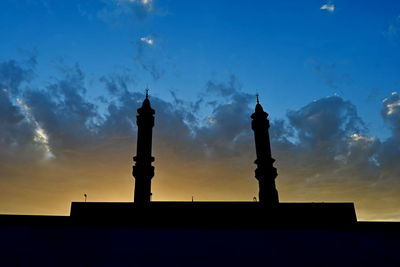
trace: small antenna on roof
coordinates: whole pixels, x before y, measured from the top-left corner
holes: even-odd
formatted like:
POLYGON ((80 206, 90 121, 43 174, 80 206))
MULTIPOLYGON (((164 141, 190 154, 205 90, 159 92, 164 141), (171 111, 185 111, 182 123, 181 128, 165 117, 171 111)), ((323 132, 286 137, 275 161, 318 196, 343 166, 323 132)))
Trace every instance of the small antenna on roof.
POLYGON ((87 194, 85 192, 84 196, 85 200, 85 204, 87 201, 87 194))
POLYGON ((149 89, 147 85, 145 90, 146 92, 145 96, 146 94, 146 99, 148 99, 149 93, 148 95, 149 89))

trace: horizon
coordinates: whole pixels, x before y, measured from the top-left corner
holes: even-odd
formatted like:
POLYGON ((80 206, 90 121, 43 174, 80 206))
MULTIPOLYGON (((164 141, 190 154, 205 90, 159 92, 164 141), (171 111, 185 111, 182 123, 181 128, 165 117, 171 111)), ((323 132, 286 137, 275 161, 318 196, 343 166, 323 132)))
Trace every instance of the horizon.
POLYGON ((88 202, 133 202, 134 179, 131 173, 136 147, 136 110, 141 104, 148 86, 152 106, 155 111, 155 126, 153 130, 153 150, 155 175, 152 181, 153 201, 191 201, 192 195, 196 201, 252 201, 258 194, 258 185, 254 175, 256 154, 250 116, 254 109, 257 93, 264 110, 269 114, 272 153, 278 173, 276 181, 281 202, 354 202, 358 220, 400 221, 400 88, 400 3, 395 1, 350 3, 343 0, 277 3, 273 2, 217 1, 98 0, 61 2, 52 0, 20 1, 7 0, 0 3, 0 31, 5 41, 0 46, 0 214, 31 214, 68 215, 71 202, 84 201, 86 193, 88 202))

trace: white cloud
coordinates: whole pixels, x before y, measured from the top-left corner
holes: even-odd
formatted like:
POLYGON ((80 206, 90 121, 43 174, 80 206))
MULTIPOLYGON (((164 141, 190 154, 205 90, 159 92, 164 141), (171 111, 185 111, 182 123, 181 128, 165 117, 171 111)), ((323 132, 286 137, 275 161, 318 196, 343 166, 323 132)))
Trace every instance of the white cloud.
POLYGON ((127 2, 134 3, 138 2, 144 5, 151 4, 152 1, 150 0, 139 0, 141 1, 135 0, 126 0, 128 1, 124 0, 120 0, 119 2, 127 2))
POLYGON ((391 97, 389 98, 385 98, 383 101, 383 103, 386 108, 386 113, 387 115, 391 115, 397 113, 399 113, 400 109, 400 100, 397 92, 392 92, 391 97))
POLYGON ((354 134, 353 134, 350 136, 352 141, 357 141, 372 142, 376 139, 373 138, 370 138, 366 136, 364 136, 356 133, 354 134))
POLYGON ((50 159, 55 157, 50 147, 49 143, 49 139, 47 134, 45 130, 44 130, 33 116, 29 107, 24 101, 18 98, 16 100, 24 112, 28 121, 29 121, 33 124, 35 128, 34 135, 34 141, 44 149, 46 159, 50 159))
POLYGON ((400 100, 399 100, 395 102, 387 105, 388 110, 387 115, 390 115, 395 113, 397 109, 398 110, 400 107, 400 100))
MULTIPOLYGON (((97 13, 97 17, 109 23, 113 24, 117 24, 122 21, 123 23, 125 23, 123 20, 128 17, 135 20, 143 20, 145 19, 156 10, 155 5, 152 0, 103 0, 106 4, 103 9, 99 10, 97 13)), ((89 11, 82 10, 82 6, 80 12, 84 14, 89 11)))
POLYGON ((140 41, 147 43, 148 45, 152 45, 154 44, 154 40, 149 37, 142 37, 141 36, 140 41))
POLYGON ((328 3, 323 5, 319 8, 322 10, 327 10, 327 11, 332 13, 333 11, 334 13, 335 8, 334 4, 333 4, 328 3))
POLYGON ((153 6, 152 0, 117 0, 117 3, 121 5, 128 4, 134 4, 142 6, 148 10, 146 11, 151 11, 153 6))

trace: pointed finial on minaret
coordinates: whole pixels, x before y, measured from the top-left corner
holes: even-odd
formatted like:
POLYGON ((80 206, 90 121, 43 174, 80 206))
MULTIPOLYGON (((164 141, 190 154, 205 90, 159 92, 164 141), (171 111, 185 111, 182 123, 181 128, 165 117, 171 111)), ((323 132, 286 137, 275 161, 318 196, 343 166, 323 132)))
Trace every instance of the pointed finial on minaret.
POLYGON ((149 97, 148 92, 149 90, 148 85, 145 90, 146 90, 146 99, 148 99, 148 95, 149 97))
POLYGON ((259 96, 258 91, 256 94, 256 99, 258 105, 259 103, 259 96))

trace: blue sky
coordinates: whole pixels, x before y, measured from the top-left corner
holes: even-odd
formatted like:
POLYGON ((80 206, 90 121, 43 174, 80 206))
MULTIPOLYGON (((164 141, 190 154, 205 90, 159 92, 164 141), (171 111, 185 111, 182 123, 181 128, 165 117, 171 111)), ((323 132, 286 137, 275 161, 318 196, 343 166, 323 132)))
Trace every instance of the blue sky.
MULTIPOLYGON (((321 97, 337 94, 353 102, 374 135, 381 135, 383 125, 379 109, 381 101, 399 88, 400 50, 399 22, 400 4, 397 0, 380 3, 373 1, 304 1, 254 1, 250 3, 243 1, 151 1, 147 4, 133 1, 92 0, 88 1, 17 1, 7 0, 0 3, 0 33, 4 41, 0 43, 1 59, 20 58, 30 51, 36 51, 38 63, 38 80, 44 80, 52 75, 57 61, 61 59, 68 64, 78 63, 87 74, 96 77, 114 72, 120 68, 130 68, 135 82, 134 90, 141 90, 148 83, 157 97, 170 98, 169 90, 175 90, 180 97, 194 100, 210 79, 225 81, 231 75, 235 75, 242 85, 244 91, 251 93, 259 91, 272 117, 283 117, 288 109, 298 108, 308 102, 321 97), (154 40, 143 59, 155 65, 161 73, 159 78, 155 79, 135 61, 142 37, 148 37, 154 40), (320 9, 325 4, 332 5, 335 10, 320 9), (142 11, 140 5, 145 5, 142 11)), ((94 83, 88 93, 96 95, 100 88, 94 83)))
POLYGON ((133 184, 130 174, 136 134, 135 114, 148 84, 153 106, 156 110, 154 149, 156 173, 153 196, 157 200, 189 200, 194 193, 198 200, 251 200, 258 187, 253 176, 254 147, 249 119, 258 91, 263 108, 270 114, 272 149, 279 175, 276 183, 284 201, 354 201, 360 216, 365 219, 399 220, 400 170, 396 161, 400 156, 400 82, 400 1, 270 1, 104 0, 68 1, 46 0, 2 0, 0 4, 0 155, 0 213, 15 213, 66 214, 71 200, 79 201, 84 192, 94 201, 131 201, 133 184), (30 173, 20 172, 22 164, 30 173))

